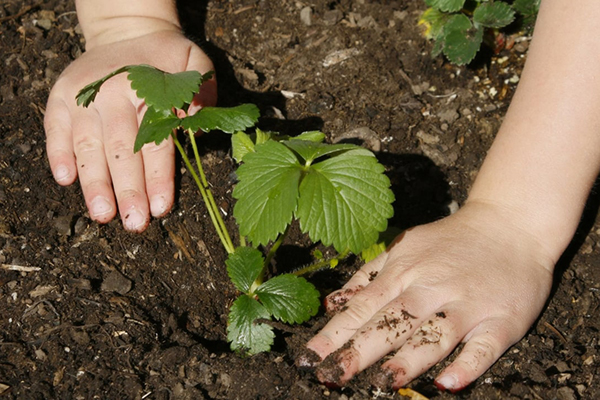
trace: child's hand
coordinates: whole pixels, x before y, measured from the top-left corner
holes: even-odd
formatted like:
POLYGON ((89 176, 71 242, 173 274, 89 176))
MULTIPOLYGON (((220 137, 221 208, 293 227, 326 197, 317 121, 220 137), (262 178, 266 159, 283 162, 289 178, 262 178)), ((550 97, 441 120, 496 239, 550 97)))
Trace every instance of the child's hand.
POLYGON ((326 358, 317 368, 317 376, 321 381, 341 386, 359 372, 391 352, 398 351, 382 365, 382 370, 372 384, 383 389, 397 388, 406 384, 449 355, 462 342, 466 343, 459 356, 436 378, 436 384, 441 388, 453 391, 462 389, 486 371, 506 350, 526 333, 541 311, 550 292, 555 260, 547 256, 539 242, 516 224, 510 214, 487 204, 469 203, 452 216, 435 223, 410 229, 398 237, 386 252, 363 268, 340 290, 326 297, 327 310, 337 315, 306 345, 320 357, 303 356, 297 361, 300 366, 312 366, 311 359, 326 358))
MULTIPOLYGON (((195 70, 204 73, 213 69, 212 63, 204 53, 176 29, 168 29, 108 44, 99 44, 91 48, 69 66, 59 78, 49 96, 44 122, 47 138, 47 149, 50 165, 56 181, 62 185, 71 185, 78 176, 91 218, 101 223, 107 223, 117 214, 117 203, 124 226, 127 230, 139 232, 146 228, 151 214, 156 217, 164 215, 171 209, 174 199, 174 148, 172 140, 165 141, 159 146, 147 145, 137 154, 133 153, 134 140, 145 109, 144 104, 136 96, 125 75, 118 76, 104 84, 94 103, 87 108, 77 106, 75 96, 81 88, 120 67, 133 64, 148 64, 169 72, 195 70)), ((216 80, 205 83, 200 96, 195 99, 191 111, 216 103, 216 80)))

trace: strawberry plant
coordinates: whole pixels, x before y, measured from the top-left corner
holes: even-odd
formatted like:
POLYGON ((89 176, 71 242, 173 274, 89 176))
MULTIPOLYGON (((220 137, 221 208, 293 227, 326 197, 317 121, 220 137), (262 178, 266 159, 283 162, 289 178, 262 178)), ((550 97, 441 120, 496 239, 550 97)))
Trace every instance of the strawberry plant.
POLYGON ((540 0, 515 0, 511 2, 495 0, 424 0, 428 8, 422 15, 418 23, 426 27, 425 36, 435 42, 431 53, 434 57, 442 53, 453 63, 459 65, 467 64, 475 57, 486 37, 491 37, 489 44, 494 48, 501 29, 506 27, 514 21, 517 15, 521 17, 523 25, 527 26, 532 24, 539 8, 540 0))
POLYGON ((104 82, 119 73, 127 73, 132 87, 147 106, 132 150, 137 152, 147 143, 160 143, 170 136, 199 189, 218 236, 228 254, 226 265, 229 277, 241 294, 232 305, 228 319, 228 339, 233 350, 249 355, 269 350, 275 337, 270 321, 274 318, 285 323, 303 323, 316 314, 320 304, 318 291, 300 275, 334 265, 352 253, 371 258, 384 247, 377 242, 393 212, 391 204, 394 199, 384 168, 370 151, 352 144, 325 144, 325 134, 312 131, 293 137, 258 130, 251 134, 243 132, 255 125, 259 116, 258 108, 250 103, 231 108, 207 107, 192 115, 187 113, 194 96, 205 81, 211 78, 212 73, 203 74, 193 71, 170 74, 146 65, 123 67, 83 88, 77 96, 77 104, 87 107, 95 98, 104 82), (232 134, 232 150, 234 158, 242 165, 237 169, 238 182, 232 192, 236 202, 233 213, 239 228, 239 245, 235 246, 219 211, 204 172, 194 134, 200 130, 206 132, 217 130, 232 134), (300 228, 312 240, 334 248, 337 254, 329 260, 318 256, 315 263, 293 273, 277 275, 267 280, 270 264, 294 220, 298 220, 300 228), (195 168, 178 137, 178 131, 187 136, 195 158, 195 168))

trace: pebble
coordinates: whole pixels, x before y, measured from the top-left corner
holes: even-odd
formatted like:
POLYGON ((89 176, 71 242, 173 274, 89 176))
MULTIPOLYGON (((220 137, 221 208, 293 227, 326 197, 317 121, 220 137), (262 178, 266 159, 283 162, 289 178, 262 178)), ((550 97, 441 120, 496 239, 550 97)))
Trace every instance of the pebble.
POLYGON ((54 226, 57 232, 60 236, 69 236, 72 234, 72 230, 71 226, 72 216, 59 216, 61 217, 57 217, 54 221, 54 226))
POLYGON ((333 9, 335 10, 329 10, 324 13, 322 18, 325 25, 327 26, 331 26, 335 25, 340 21, 341 21, 343 17, 343 13, 339 10, 337 9, 333 9))
POLYGON ((50 30, 52 27, 52 21, 48 19, 43 18, 41 19, 34 20, 34 25, 39 27, 45 30, 50 30))
POLYGON ((557 390, 556 395, 557 400, 577 400, 577 398, 574 390, 569 387, 565 386, 566 387, 562 387, 557 390))
POLYGON ((459 117, 459 115, 456 108, 447 108, 447 109, 440 111, 437 115, 441 122, 445 122, 449 124, 451 124, 456 121, 459 117))
POLYGON ((110 272, 108 276, 104 279, 101 285, 101 290, 107 292, 115 292, 119 294, 124 295, 130 291, 132 287, 132 282, 118 271, 114 270, 115 271, 110 272))
POLYGON ((74 231, 76 235, 80 235, 81 234, 88 228, 90 221, 85 217, 82 217, 78 218, 74 225, 74 231))
POLYGON ((424 144, 432 145, 436 144, 440 142, 440 138, 436 135, 425 133, 425 132, 421 130, 416 133, 416 137, 421 140, 424 144))
POLYGON ((363 141, 369 149, 375 152, 379 152, 381 149, 381 143, 378 134, 374 131, 367 127, 359 127, 354 129, 347 131, 335 137, 333 141, 335 143, 345 140, 350 139, 359 139, 363 141))
POLYGON ((14 89, 11 84, 7 84, 1 87, 0 88, 0 96, 2 99, 2 101, 13 101, 15 98, 14 89))
POLYGON ((312 11, 311 7, 306 6, 308 7, 301 8, 303 9, 300 12, 300 18, 303 24, 307 26, 311 26, 312 24, 312 11))

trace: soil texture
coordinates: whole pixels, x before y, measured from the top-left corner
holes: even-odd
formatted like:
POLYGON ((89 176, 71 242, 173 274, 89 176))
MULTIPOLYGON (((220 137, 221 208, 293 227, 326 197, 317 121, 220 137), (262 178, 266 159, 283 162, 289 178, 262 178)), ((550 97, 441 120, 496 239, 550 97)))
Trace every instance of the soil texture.
MULTIPOLYGON (((0 322, 0 397, 8 399, 346 399, 401 398, 399 394, 373 391, 369 377, 377 366, 357 376, 343 389, 329 389, 293 364, 303 345, 329 318, 323 312, 303 326, 279 327, 273 352, 243 359, 230 351, 226 338, 226 312, 237 295, 223 268, 225 256, 189 173, 177 176, 177 200, 174 210, 163 219, 153 221, 143 234, 126 233, 118 220, 100 226, 88 218, 79 184, 61 188, 53 181, 46 157, 43 118, 47 96, 59 73, 85 49, 72 0, 3 0, 0 4, 0 322)), ((388 171, 397 199, 392 225, 404 228, 433 221, 455 210, 462 204, 507 108, 526 57, 529 37, 517 35, 516 46, 497 55, 484 54, 468 67, 454 67, 441 58, 430 58, 431 43, 425 40, 416 20, 425 7, 423 1, 395 0, 279 0, 216 0, 201 2, 187 0, 178 4, 187 34, 198 41, 215 62, 220 84, 219 96, 222 106, 252 101, 262 109, 261 127, 293 134, 321 128, 331 141, 352 140, 374 150, 388 171)), ((448 361, 432 368, 409 386, 431 399, 600 399, 600 293, 598 195, 592 196, 578 234, 557 268, 555 288, 548 305, 530 332, 469 388, 455 395, 437 391, 432 380, 448 361)), ((227 135, 212 134, 198 138, 218 203, 231 223, 233 168, 227 135)), ((339 288, 360 265, 354 260, 334 269, 309 277, 325 295, 339 288)), ((281 250, 278 272, 307 262, 306 238, 294 234, 281 250)))

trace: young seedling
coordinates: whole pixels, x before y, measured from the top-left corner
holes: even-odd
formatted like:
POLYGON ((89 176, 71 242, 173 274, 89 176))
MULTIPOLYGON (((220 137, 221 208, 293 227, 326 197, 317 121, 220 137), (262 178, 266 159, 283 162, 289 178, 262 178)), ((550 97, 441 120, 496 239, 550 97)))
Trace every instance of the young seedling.
POLYGON ((503 1, 475 0, 424 0, 428 7, 418 22, 426 27, 425 36, 434 40, 434 46, 431 53, 434 57, 442 53, 453 63, 459 65, 467 64, 473 59, 485 40, 484 36, 486 31, 492 39, 490 45, 494 48, 501 31, 515 20, 516 15, 521 15, 524 27, 532 24, 539 8, 540 0, 516 0, 511 3, 503 1))
POLYGON ((251 136, 243 132, 257 123, 259 112, 255 105, 246 104, 231 108, 207 107, 192 115, 186 114, 194 96, 213 73, 202 74, 192 71, 170 74, 146 65, 123 67, 83 88, 77 96, 78 105, 88 106, 95 98, 104 82, 119 73, 126 73, 137 96, 144 100, 148 108, 142 120, 133 151, 139 151, 146 143, 158 143, 171 137, 196 182, 220 240, 229 254, 226 264, 229 277, 241 294, 231 307, 228 322, 228 339, 233 350, 249 355, 270 350, 275 334, 269 321, 274 318, 285 323, 303 323, 316 314, 320 304, 318 291, 300 275, 335 265, 352 252, 370 258, 383 249, 378 236, 387 229, 387 221, 393 214, 392 203, 394 199, 389 180, 384 174, 384 168, 370 151, 352 144, 325 144, 322 132, 307 132, 295 138, 257 130, 251 136), (238 182, 233 192, 236 201, 233 214, 239 227, 239 246, 235 246, 220 214, 203 170, 194 135, 199 130, 206 132, 217 130, 232 134, 232 155, 242 165, 237 169, 238 182), (265 281, 272 259, 284 240, 291 224, 296 218, 301 229, 312 240, 334 248, 338 254, 330 259, 319 258, 314 264, 290 274, 281 274, 265 281), (196 163, 194 168, 177 136, 178 131, 186 132, 192 147, 196 163), (258 247, 269 249, 265 257, 258 247))

